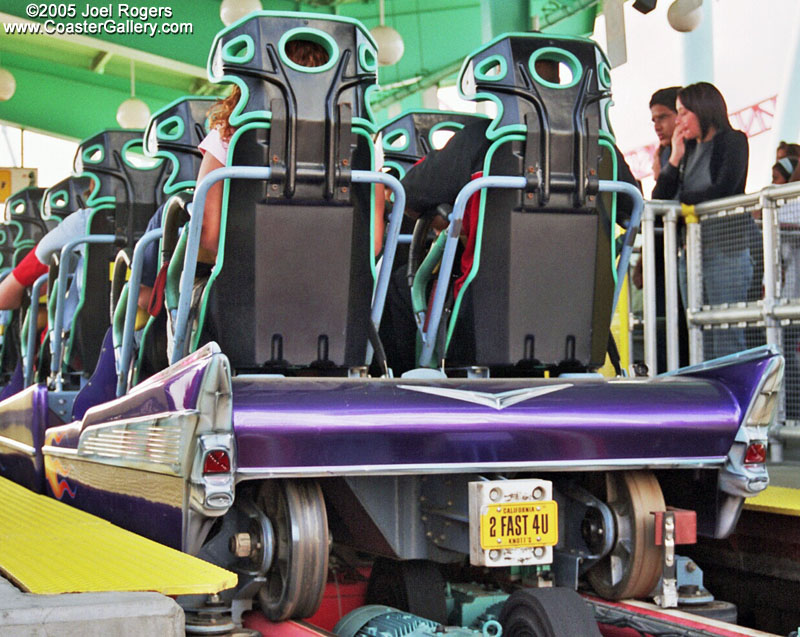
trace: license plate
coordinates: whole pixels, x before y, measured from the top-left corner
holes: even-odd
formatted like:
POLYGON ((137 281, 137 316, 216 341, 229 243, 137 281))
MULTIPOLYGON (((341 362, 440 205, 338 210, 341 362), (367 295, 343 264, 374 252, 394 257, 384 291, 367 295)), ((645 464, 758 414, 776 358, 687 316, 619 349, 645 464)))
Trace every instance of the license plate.
POLYGON ((546 501, 507 503, 485 506, 481 513, 480 529, 481 547, 486 550, 496 549, 554 546, 558 541, 557 502, 551 500, 546 501))

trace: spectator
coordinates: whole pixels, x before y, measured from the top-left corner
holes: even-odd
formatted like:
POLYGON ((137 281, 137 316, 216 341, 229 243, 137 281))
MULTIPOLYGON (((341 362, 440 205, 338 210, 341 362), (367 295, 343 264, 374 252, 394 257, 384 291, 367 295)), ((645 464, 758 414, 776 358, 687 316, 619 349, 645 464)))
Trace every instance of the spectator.
POLYGON ((777 160, 777 161, 772 168, 772 184, 778 185, 788 183, 793 180, 792 177, 798 165, 798 157, 788 157, 788 156, 777 160))
MULTIPOLYGON (((791 201, 779 207, 777 212, 780 231, 780 246, 783 276, 783 284, 781 288, 781 297, 789 299, 800 299, 800 201, 791 201)), ((772 183, 777 185, 788 184, 798 164, 798 158, 784 157, 776 162, 772 168, 772 183)))
POLYGON ((781 141, 776 150, 776 162, 784 158, 800 158, 800 144, 790 144, 784 141, 781 141))
MULTIPOLYGON (((728 119, 726 102, 716 87, 705 81, 682 88, 677 97, 677 124, 673 133, 669 161, 660 174, 653 194, 653 198, 678 199, 685 204, 696 204, 744 192, 749 154, 748 142, 745 134, 732 128, 728 119)), ((746 301, 755 269, 750 247, 752 237, 758 232, 751 215, 736 214, 709 220, 703 224, 703 272, 705 301, 713 305, 746 301)), ((726 330, 714 329, 711 349, 714 357, 745 349, 744 330, 726 330)), ((682 292, 686 302, 685 253, 680 258, 682 292)))
POLYGON ((671 149, 671 139, 676 123, 677 114, 676 105, 676 100, 680 87, 674 86, 657 90, 652 96, 649 105, 651 113, 651 119, 654 129, 659 141, 659 146, 653 158, 653 178, 658 179, 661 170, 669 160, 671 149))
MULTIPOLYGON (((676 98, 681 87, 675 86, 657 90, 652 96, 649 104, 654 130, 659 142, 659 146, 653 157, 653 174, 657 180, 662 168, 668 163, 671 152, 671 141, 677 118, 676 98)), ((663 237, 663 218, 659 216, 656 220, 655 252, 656 300, 657 327, 658 331, 657 342, 657 373, 667 372, 666 345, 664 248, 663 237)), ((688 365, 688 334, 685 321, 685 309, 679 296, 679 320, 679 366, 688 365)), ((641 289, 643 285, 643 260, 641 257, 637 262, 631 279, 636 287, 641 289)))

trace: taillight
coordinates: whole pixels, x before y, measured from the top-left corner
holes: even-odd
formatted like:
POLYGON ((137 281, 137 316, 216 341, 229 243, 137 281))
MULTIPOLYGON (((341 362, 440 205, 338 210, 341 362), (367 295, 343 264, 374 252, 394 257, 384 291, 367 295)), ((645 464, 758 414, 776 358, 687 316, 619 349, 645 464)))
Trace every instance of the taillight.
POLYGON ((205 454, 203 465, 203 474, 206 475, 211 474, 228 473, 231 469, 231 462, 227 451, 223 450, 212 450, 205 454))
POLYGON ((763 442, 754 442, 749 444, 746 450, 744 461, 744 464, 760 464, 766 462, 766 444, 763 442))

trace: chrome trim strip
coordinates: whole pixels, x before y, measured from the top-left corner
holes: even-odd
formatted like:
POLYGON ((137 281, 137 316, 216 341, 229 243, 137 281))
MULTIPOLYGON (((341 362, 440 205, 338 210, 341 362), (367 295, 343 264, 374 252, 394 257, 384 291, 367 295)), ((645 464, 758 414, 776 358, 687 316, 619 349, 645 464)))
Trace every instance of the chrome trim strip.
POLYGON ((188 452, 194 443, 194 433, 199 415, 196 410, 182 410, 177 412, 162 413, 94 424, 86 428, 80 435, 77 452, 70 457, 105 465, 150 471, 175 476, 183 476, 189 461, 188 452))
POLYGON ((556 461, 517 463, 459 463, 443 464, 367 465, 304 467, 257 468, 236 468, 236 475, 245 479, 261 478, 288 477, 363 475, 399 475, 519 471, 531 470, 553 472, 561 472, 569 470, 594 471, 621 469, 668 468, 721 468, 725 460, 724 456, 712 457, 677 458, 600 460, 556 461))
POLYGON ((399 384, 397 388, 481 405, 497 410, 501 410, 527 400, 572 387, 573 383, 561 383, 516 389, 497 393, 483 392, 436 386, 399 384))
POLYGON ((0 436, 0 447, 6 447, 25 454, 32 457, 35 457, 36 453, 35 447, 7 437, 0 436))
POLYGON ((79 456, 76 449, 68 448, 56 447, 58 446, 45 445, 42 449, 44 455, 47 455, 55 457, 61 457, 73 459, 79 456))

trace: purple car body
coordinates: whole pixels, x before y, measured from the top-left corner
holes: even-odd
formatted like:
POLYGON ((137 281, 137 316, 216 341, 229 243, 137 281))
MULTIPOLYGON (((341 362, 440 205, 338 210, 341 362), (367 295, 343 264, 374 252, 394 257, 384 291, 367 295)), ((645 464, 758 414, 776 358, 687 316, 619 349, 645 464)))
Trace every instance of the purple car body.
POLYGON ((766 437, 766 425, 748 426, 746 419, 768 383, 779 377, 783 358, 769 346, 652 379, 613 379, 579 378, 492 380, 340 379, 243 376, 232 378, 226 357, 211 343, 117 399, 89 408, 82 420, 48 428, 47 389, 37 385, 0 402, 0 439, 3 474, 34 489, 45 488, 52 495, 168 545, 194 551, 202 538, 193 536, 192 518, 212 518, 225 514, 234 502, 237 482, 268 478, 499 472, 559 472, 646 468, 711 468, 730 473, 740 496, 757 493, 768 484, 763 465, 745 467, 731 452, 738 445, 766 437), (210 449, 226 449, 232 459, 230 471, 204 476, 203 462, 210 449))

